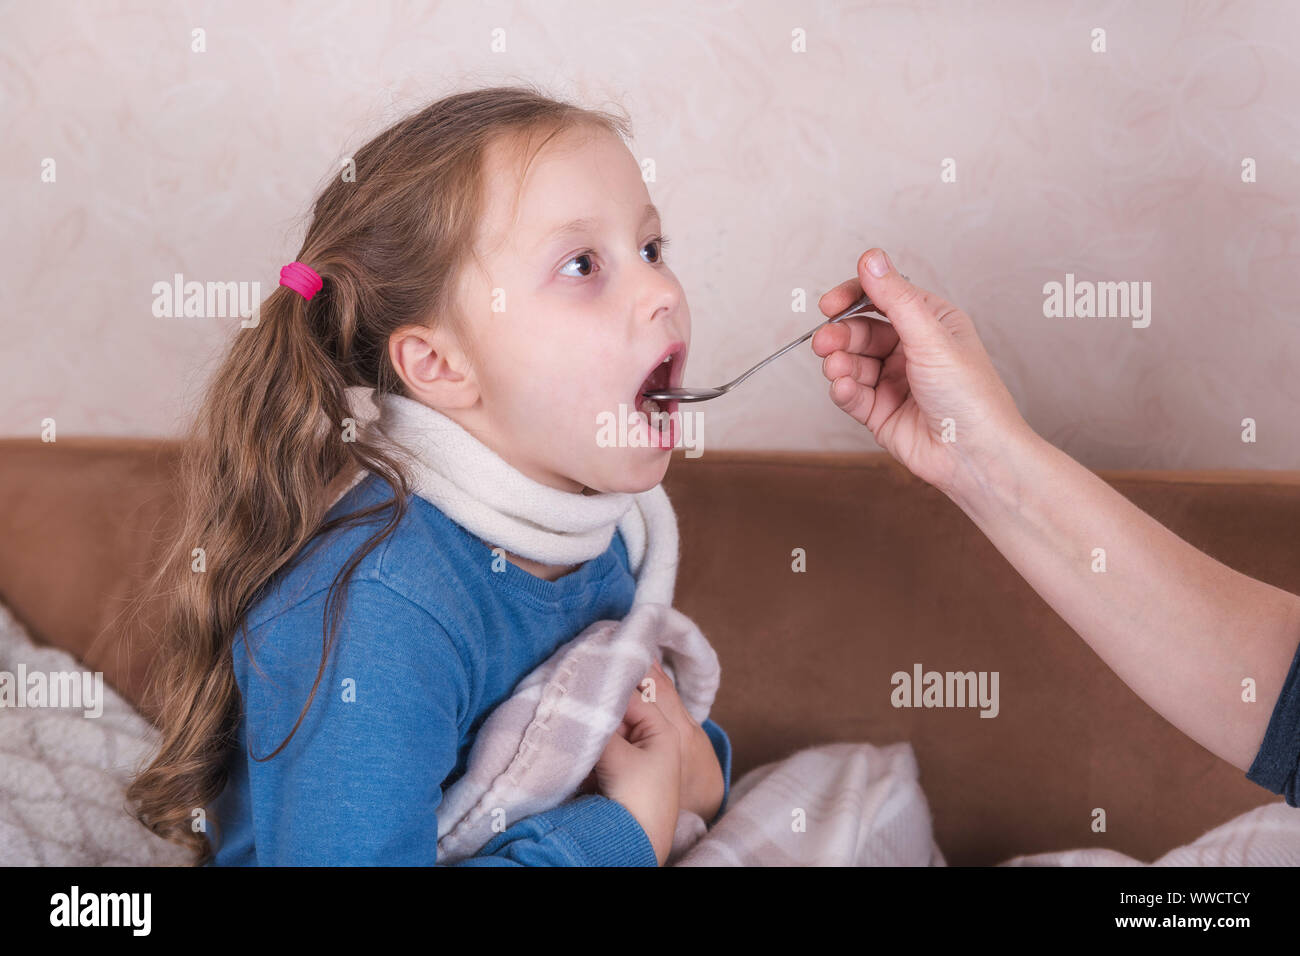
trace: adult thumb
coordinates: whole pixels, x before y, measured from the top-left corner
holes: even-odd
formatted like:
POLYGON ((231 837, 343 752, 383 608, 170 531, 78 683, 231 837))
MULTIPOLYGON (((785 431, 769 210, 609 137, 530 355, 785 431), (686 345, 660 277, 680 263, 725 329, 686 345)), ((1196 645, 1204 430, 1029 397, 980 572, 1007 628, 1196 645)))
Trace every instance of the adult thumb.
POLYGON ((872 302, 889 320, 894 327, 904 348, 936 349, 943 346, 947 337, 932 309, 928 307, 919 289, 897 271, 883 249, 873 248, 863 254, 857 263, 859 280, 872 302))

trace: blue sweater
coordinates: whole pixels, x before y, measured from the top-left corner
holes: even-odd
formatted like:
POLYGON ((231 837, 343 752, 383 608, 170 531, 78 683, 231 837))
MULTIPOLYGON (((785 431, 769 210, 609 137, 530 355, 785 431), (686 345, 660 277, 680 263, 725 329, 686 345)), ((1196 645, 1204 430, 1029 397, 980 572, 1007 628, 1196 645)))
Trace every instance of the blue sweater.
MULTIPOLYGON (((234 641, 233 662, 243 708, 226 787, 214 808, 216 865, 436 865, 437 808, 445 788, 462 775, 479 726, 524 677, 595 620, 623 618, 631 607, 635 586, 622 536, 616 533, 608 550, 556 581, 543 580, 510 563, 493 572, 493 554, 482 542, 426 500, 412 494, 408 512, 394 532, 359 564, 349 583, 343 616, 318 689, 292 740, 269 761, 248 756, 267 757, 297 724, 320 667, 326 595, 335 573, 390 512, 312 543, 264 588, 247 615, 247 638, 234 641)), ((644 829, 621 803, 591 793, 517 822, 459 865, 658 865, 644 829)), ((371 474, 334 505, 329 517, 385 501, 392 495, 386 483, 371 474)), ((710 719, 703 724, 723 767, 725 811, 731 780, 731 745, 724 731, 710 719)))

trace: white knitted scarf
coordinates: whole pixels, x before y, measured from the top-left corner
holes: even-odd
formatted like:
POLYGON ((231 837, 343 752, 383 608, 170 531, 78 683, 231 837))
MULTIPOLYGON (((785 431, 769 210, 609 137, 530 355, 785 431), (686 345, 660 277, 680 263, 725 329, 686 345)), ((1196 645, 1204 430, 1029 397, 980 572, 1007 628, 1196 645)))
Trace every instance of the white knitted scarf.
POLYGON ((575 565, 597 557, 609 548, 616 528, 622 535, 636 583, 634 603, 672 604, 679 553, 676 516, 661 484, 641 493, 572 493, 546 486, 521 473, 449 417, 413 399, 389 394, 374 398, 380 414, 365 426, 371 439, 378 438, 402 460, 413 491, 490 546, 548 565, 575 565))

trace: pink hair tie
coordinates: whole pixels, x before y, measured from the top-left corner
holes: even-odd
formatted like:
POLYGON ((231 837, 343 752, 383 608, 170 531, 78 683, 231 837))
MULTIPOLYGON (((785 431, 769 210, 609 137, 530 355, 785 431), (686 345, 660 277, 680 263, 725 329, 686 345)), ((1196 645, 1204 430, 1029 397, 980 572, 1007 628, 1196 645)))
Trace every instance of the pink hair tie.
POLYGON ((309 302, 323 286, 323 280, 315 271, 305 264, 295 261, 284 266, 280 271, 280 285, 298 292, 309 302))

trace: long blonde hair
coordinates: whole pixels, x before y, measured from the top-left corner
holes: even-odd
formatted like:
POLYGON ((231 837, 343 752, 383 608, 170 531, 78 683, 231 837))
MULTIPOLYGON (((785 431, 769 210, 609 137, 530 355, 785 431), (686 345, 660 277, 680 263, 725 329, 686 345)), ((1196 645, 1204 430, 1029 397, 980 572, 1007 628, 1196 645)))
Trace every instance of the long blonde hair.
POLYGON ((162 563, 135 603, 136 611, 155 599, 160 606, 159 655, 149 677, 145 709, 160 729, 159 751, 126 791, 133 813, 154 832, 193 851, 196 865, 214 858, 205 827, 192 824, 200 809, 211 824, 210 806, 226 784, 226 763, 236 742, 241 705, 231 657, 234 640, 262 589, 313 539, 391 511, 391 516, 335 575, 325 607, 320 666, 312 690, 290 735, 264 760, 279 754, 301 724, 319 686, 341 615, 347 582, 360 561, 396 528, 405 513, 410 484, 395 459, 357 430, 354 440, 342 441, 338 429, 353 412, 344 389, 356 386, 405 395, 388 357, 388 338, 405 325, 463 321, 455 297, 459 272, 475 256, 476 227, 484 201, 483 160, 488 146, 500 139, 529 161, 557 133, 582 126, 629 136, 627 118, 558 101, 526 85, 477 89, 442 98, 379 134, 354 153, 355 178, 338 176, 319 194, 297 260, 317 271, 325 285, 311 300, 280 286, 261 304, 257 325, 238 331, 186 435, 178 468, 179 531, 162 563), (332 488, 359 468, 373 472, 389 483, 393 499, 322 524, 332 488), (202 547, 207 568, 200 574, 191 568, 192 550, 202 547))

